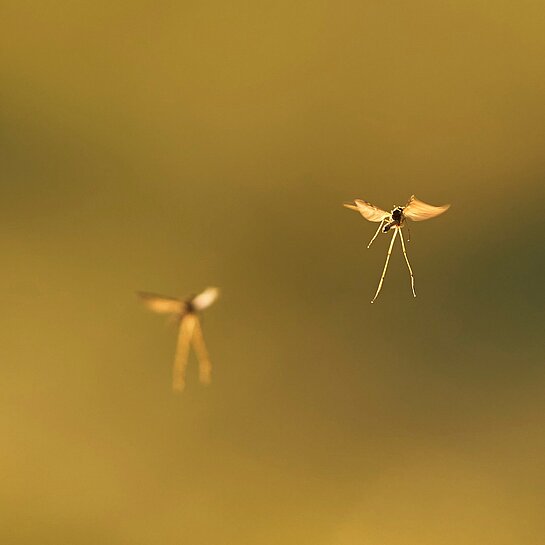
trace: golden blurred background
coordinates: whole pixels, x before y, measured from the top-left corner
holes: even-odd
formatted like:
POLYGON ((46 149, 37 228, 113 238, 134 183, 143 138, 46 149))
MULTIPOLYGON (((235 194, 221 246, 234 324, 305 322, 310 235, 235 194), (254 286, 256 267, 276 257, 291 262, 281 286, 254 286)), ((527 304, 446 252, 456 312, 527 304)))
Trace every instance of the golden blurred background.
POLYGON ((0 542, 4 544, 197 545, 538 545, 545 534, 545 412, 543 247, 545 152, 545 4, 538 2, 436 1, 257 2, 173 1, 89 2, 7 0, 1 4, 1 289, 0 542), (184 296, 210 285, 222 287, 222 298, 204 314, 204 331, 214 366, 211 386, 198 385, 196 360, 191 358, 186 392, 173 396, 170 381, 176 332, 135 300, 136 289, 184 296), (433 204, 453 203, 445 216, 412 226, 409 250, 419 298, 412 299, 408 274, 397 245, 380 299, 370 306, 389 243, 385 234, 366 250, 375 227, 341 204, 360 197, 386 209, 404 204, 411 194, 433 204))

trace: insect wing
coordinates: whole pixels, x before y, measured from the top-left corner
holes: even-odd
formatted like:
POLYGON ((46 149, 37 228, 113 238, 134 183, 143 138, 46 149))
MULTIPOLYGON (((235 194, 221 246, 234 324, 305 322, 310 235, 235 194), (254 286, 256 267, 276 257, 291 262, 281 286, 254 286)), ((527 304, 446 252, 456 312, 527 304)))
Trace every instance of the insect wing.
POLYGON ((192 306, 198 311, 202 310, 208 307, 215 302, 219 295, 220 290, 215 287, 208 287, 202 292, 193 298, 191 301, 192 306))
POLYGON ((374 222, 380 222, 390 215, 388 212, 384 211, 369 203, 360 199, 357 199, 353 202, 356 204, 344 204, 345 207, 359 212, 363 217, 369 221, 374 222))
POLYGON ((421 221, 433 218, 445 212, 450 206, 450 204, 439 206, 433 206, 419 200, 413 195, 403 210, 403 215, 413 221, 421 221))
POLYGON ((143 302, 145 306, 154 312, 164 314, 181 314, 184 308, 184 304, 181 300, 151 293, 139 292, 138 295, 143 302))

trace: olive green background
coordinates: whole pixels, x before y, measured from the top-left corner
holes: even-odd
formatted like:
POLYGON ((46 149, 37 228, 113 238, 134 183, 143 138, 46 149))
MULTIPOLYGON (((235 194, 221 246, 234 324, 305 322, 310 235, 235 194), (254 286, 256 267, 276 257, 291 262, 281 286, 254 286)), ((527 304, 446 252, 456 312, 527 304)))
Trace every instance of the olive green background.
POLYGON ((0 541, 5 544, 196 545, 538 545, 545 534, 545 398, 543 202, 545 195, 545 4, 538 2, 432 1, 84 2, 20 0, 1 3, 1 84, 0 347, 0 541), (192 357, 186 392, 176 396, 169 389, 176 329, 141 307, 134 294, 137 289, 185 296, 209 285, 220 285, 223 297, 203 315, 204 332, 213 361, 213 384, 201 387, 192 357), (384 234, 367 250, 375 226, 340 205, 358 197, 388 209, 414 194, 430 204, 453 203, 442 217, 413 225, 408 250, 416 277, 417 299, 412 299, 408 274, 397 244, 380 300, 370 305, 386 255, 388 237, 384 234))

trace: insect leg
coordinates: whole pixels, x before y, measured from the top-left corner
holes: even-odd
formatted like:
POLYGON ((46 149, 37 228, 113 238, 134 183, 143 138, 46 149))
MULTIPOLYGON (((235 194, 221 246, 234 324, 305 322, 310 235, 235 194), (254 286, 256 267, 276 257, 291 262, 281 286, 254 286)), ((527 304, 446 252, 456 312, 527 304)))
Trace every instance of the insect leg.
POLYGON ((376 292, 374 297, 371 302, 373 304, 378 296, 382 286, 384 280, 388 265, 392 250, 395 239, 398 233, 398 229, 395 227, 391 242, 389 247, 385 264, 379 284, 376 292))
POLYGON ((410 229, 408 223, 405 223, 406 227, 407 225, 408 237, 407 242, 410 242, 410 229))
POLYGON ((199 361, 199 377, 202 384, 209 384, 211 381, 211 364, 206 346, 205 344, 199 319, 196 316, 192 342, 199 361))
POLYGON ((367 247, 368 248, 370 248, 371 245, 378 235, 383 225, 384 221, 385 220, 382 220, 379 225, 377 230, 375 234, 369 243, 367 247))
POLYGON ((411 279, 411 286, 414 298, 416 295, 414 284, 414 278, 412 269, 410 265, 406 251, 403 235, 400 231, 400 235, 403 253, 408 267, 411 279))
POLYGON ((194 330, 196 317, 192 314, 187 314, 182 317, 180 325, 175 360, 173 370, 173 389, 177 391, 182 391, 185 386, 185 370, 187 366, 190 345, 194 330))

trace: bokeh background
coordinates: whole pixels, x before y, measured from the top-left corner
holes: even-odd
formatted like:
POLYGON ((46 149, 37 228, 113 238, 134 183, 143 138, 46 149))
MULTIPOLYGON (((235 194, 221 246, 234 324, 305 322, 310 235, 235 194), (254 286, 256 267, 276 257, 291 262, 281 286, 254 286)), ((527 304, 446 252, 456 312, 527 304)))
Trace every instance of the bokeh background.
POLYGON ((182 1, 81 2, 16 0, 1 3, 1 145, 0 246, 1 250, 0 381, 0 541, 5 544, 174 545, 308 545, 538 545, 545 534, 545 356, 544 339, 545 5, 539 2, 483 1, 182 1), (204 314, 204 329, 214 367, 211 386, 198 385, 195 359, 191 361, 186 392, 173 396, 170 385, 176 330, 138 304, 135 290, 187 295, 209 285, 222 287, 222 299, 204 314), (413 300, 404 261, 397 246, 379 302, 370 306, 386 254, 387 236, 365 248, 376 227, 340 205, 358 197, 388 209, 414 194, 431 204, 453 203, 444 217, 413 225, 409 250, 419 298, 413 300))

